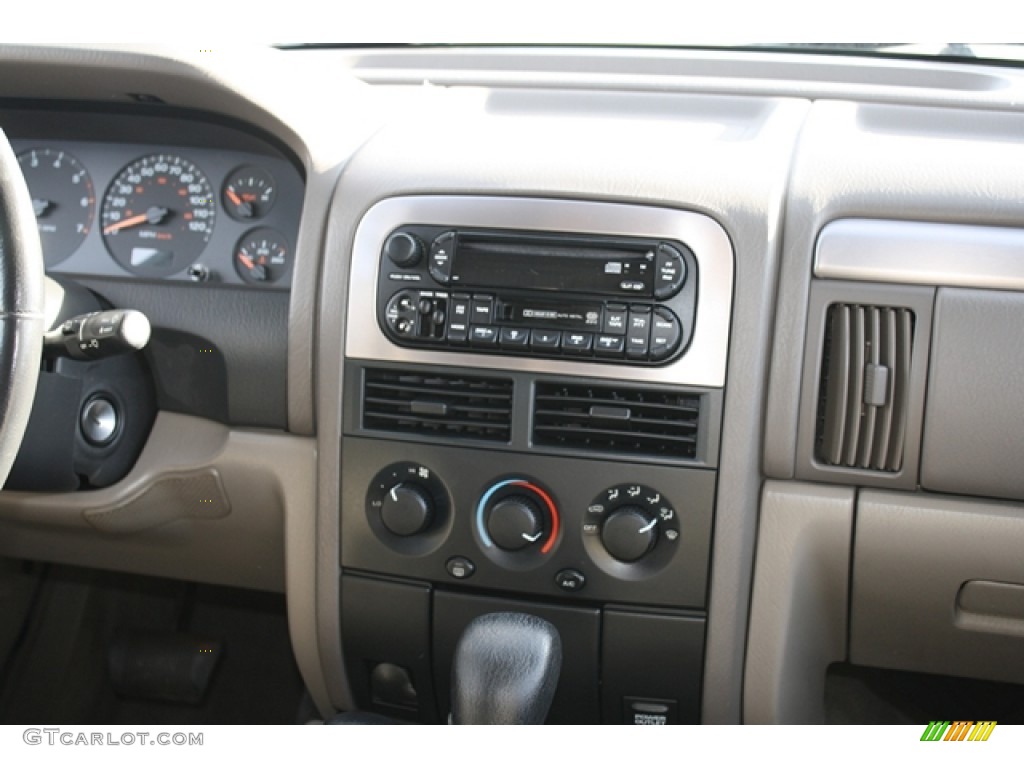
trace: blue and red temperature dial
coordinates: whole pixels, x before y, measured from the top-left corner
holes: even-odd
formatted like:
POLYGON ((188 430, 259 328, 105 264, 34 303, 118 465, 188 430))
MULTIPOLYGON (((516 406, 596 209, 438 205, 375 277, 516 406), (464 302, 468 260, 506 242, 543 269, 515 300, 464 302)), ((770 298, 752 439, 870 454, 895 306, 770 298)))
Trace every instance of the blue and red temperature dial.
POLYGON ((476 509, 476 524, 480 539, 485 548, 495 548, 507 552, 538 552, 542 555, 548 554, 554 547, 560 531, 560 517, 557 507, 550 494, 538 484, 524 478, 515 477, 496 482, 481 497, 476 509))

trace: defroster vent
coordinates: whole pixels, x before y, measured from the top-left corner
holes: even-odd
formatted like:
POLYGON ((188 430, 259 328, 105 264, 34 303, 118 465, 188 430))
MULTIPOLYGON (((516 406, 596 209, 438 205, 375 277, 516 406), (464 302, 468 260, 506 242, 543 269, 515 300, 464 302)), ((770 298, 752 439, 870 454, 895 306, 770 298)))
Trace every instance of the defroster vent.
POLYGON ((850 304, 832 304, 828 310, 819 392, 816 431, 816 453, 818 460, 828 465, 887 472, 898 472, 902 466, 904 448, 914 331, 914 315, 911 309, 850 304))
POLYGON ((513 388, 512 379, 409 372, 384 369, 366 369, 363 393, 363 427, 368 429, 443 437, 508 442, 510 438, 513 388))
POLYGON ((608 452, 692 459, 696 458, 701 397, 697 395, 667 391, 633 389, 618 387, 539 382, 536 387, 533 427, 533 440, 536 445, 561 447, 578 451, 608 452))

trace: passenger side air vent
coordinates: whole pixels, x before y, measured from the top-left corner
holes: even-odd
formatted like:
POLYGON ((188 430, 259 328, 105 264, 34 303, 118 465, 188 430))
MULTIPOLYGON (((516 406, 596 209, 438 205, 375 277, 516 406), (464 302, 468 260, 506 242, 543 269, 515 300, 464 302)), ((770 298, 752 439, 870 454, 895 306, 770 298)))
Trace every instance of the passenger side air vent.
POLYGON ((911 309, 850 304, 832 304, 827 311, 824 349, 819 387, 815 445, 817 460, 829 465, 887 472, 898 472, 902 467, 906 428, 915 316, 911 309))
POLYGON ((632 389, 615 387, 541 382, 537 383, 533 419, 533 440, 536 445, 561 447, 587 451, 623 453, 692 459, 696 458, 700 404, 700 396, 666 391, 632 389))
POLYGON ((363 428, 442 437, 508 442, 510 438, 513 388, 513 382, 509 379, 454 375, 415 373, 383 369, 366 369, 363 393, 363 428))

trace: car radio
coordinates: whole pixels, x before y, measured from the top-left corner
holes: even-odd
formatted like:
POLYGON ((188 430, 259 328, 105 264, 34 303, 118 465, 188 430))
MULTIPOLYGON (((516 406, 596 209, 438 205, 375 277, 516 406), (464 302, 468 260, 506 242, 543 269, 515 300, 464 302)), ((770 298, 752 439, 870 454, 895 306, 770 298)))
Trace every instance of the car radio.
POLYGON ((377 296, 378 323, 389 339, 402 346, 449 348, 494 354, 587 358, 597 361, 647 365, 661 365, 683 354, 692 335, 696 308, 697 262, 691 250, 681 241, 404 225, 389 233, 382 246, 377 296))

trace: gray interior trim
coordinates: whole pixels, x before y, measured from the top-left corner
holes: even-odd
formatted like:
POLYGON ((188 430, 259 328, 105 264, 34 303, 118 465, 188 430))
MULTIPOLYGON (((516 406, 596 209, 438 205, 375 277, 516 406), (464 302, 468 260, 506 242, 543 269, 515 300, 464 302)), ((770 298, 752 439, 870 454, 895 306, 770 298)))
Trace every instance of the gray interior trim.
POLYGON ((708 216, 663 208, 579 201, 526 199, 508 197, 422 196, 393 198, 378 203, 369 210, 356 230, 348 306, 347 356, 354 358, 522 371, 713 387, 724 386, 733 285, 733 254, 726 232, 708 216), (383 242, 396 227, 411 223, 461 227, 532 230, 677 239, 690 247, 698 261, 698 300, 694 334, 688 350, 675 362, 659 368, 632 367, 554 360, 539 360, 401 348, 389 341, 376 323, 375 292, 383 242))
POLYGON ((825 722, 825 678, 828 665, 846 658, 848 584, 855 494, 852 489, 770 481, 764 486, 754 577, 744 688, 744 722, 758 724, 808 724, 825 722))
POLYGON ((957 286, 1011 290, 1024 289, 1024 229, 945 223, 935 223, 865 219, 845 219, 831 222, 821 231, 815 251, 814 274, 821 278, 943 286, 957 286))
POLYGON ((993 582, 1017 596, 1024 585, 1024 509, 1020 505, 927 495, 864 491, 858 500, 850 624, 850 661, 856 664, 914 671, 1024 683, 1024 667, 1019 663, 1024 649, 1021 617, 1006 614, 1005 595, 994 596, 991 587, 983 587, 980 600, 976 592, 973 582, 993 582))
POLYGON ((936 491, 1024 500, 1024 440, 1024 394, 1018 384, 1024 375, 1024 293, 943 288, 937 292, 932 359, 929 379, 921 467, 921 486, 936 491))

